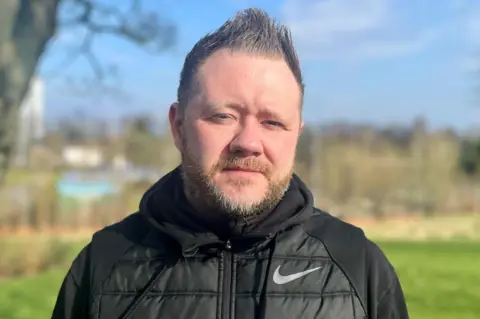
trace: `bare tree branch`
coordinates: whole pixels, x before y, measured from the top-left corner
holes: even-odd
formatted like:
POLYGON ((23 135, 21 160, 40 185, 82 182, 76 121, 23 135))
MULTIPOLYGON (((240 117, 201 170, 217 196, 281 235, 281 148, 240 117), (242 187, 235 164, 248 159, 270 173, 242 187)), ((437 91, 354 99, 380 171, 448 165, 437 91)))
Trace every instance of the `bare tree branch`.
POLYGON ((141 1, 139 0, 132 0, 131 7, 131 11, 134 12, 139 12, 141 9, 141 1))
MULTIPOLYGON (((122 12, 115 6, 96 3, 90 0, 69 0, 82 9, 81 15, 71 21, 65 23, 72 25, 80 25, 84 26, 89 30, 95 33, 109 33, 123 37, 140 45, 156 44, 156 49, 162 51, 171 47, 175 42, 177 34, 175 25, 167 21, 163 21, 158 13, 151 11, 145 12, 141 10, 140 0, 131 0, 131 9, 127 12, 122 12), (115 19, 115 23, 103 23, 103 21, 110 21, 115 19), (95 17, 99 17, 102 23, 95 21, 95 17)), ((61 26, 66 24, 61 22, 61 26)))
POLYGON ((85 48, 90 46, 89 42, 87 41, 91 41, 91 37, 85 36, 83 40, 79 46, 71 50, 71 51, 67 56, 66 58, 62 60, 54 70, 49 74, 49 78, 53 79, 62 73, 64 69, 71 65, 81 57, 84 53, 85 48))
POLYGON ((66 27, 82 26, 86 29, 87 33, 84 39, 78 48, 72 51, 71 55, 61 62, 57 72, 53 72, 55 76, 82 56, 86 58, 96 78, 102 80, 105 76, 105 67, 99 61, 93 51, 93 43, 95 37, 106 34, 125 39, 149 51, 160 52, 170 48, 174 45, 177 37, 177 30, 175 25, 169 22, 163 21, 158 13, 154 12, 144 12, 141 8, 141 0, 131 0, 130 8, 127 12, 123 12, 117 7, 113 5, 107 5, 89 0, 68 0, 70 5, 74 5, 78 9, 80 13, 72 19, 65 21, 60 21, 61 26, 66 27))
POLYGON ((86 37, 81 49, 85 57, 89 63, 98 80, 101 81, 104 77, 104 72, 100 63, 95 56, 92 51, 92 45, 93 37, 94 37, 93 33, 89 33, 86 37))

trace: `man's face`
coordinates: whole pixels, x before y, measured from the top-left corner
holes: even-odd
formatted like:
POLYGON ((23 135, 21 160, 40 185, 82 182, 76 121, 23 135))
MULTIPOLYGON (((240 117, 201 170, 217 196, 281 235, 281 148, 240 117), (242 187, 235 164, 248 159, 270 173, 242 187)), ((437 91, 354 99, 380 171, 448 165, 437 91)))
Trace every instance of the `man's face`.
POLYGON ((197 72, 198 93, 192 97, 183 113, 173 105, 170 111, 170 120, 176 145, 181 153, 185 184, 187 191, 197 204, 229 214, 248 216, 274 207, 282 197, 288 186, 293 170, 296 146, 303 123, 300 115, 301 92, 293 74, 284 60, 263 57, 246 53, 233 53, 228 50, 220 50, 207 59, 197 72))

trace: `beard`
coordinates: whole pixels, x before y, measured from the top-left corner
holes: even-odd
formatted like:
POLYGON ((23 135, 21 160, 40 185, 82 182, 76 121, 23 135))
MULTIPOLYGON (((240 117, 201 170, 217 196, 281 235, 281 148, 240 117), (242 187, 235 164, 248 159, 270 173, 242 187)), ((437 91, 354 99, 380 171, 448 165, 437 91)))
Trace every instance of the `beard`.
MULTIPOLYGON (((184 141, 184 152, 182 152, 182 167, 181 174, 185 190, 187 197, 192 203, 195 208, 201 211, 219 213, 235 217, 241 217, 246 218, 256 216, 265 212, 271 212, 283 197, 289 186, 293 171, 293 167, 284 176, 276 179, 272 178, 272 171, 269 165, 262 164, 258 159, 251 157, 245 157, 240 154, 231 153, 226 157, 220 158, 218 162, 206 171, 200 166, 184 141), (240 200, 228 195, 222 188, 222 187, 214 182, 215 176, 224 169, 235 169, 253 170, 262 174, 267 179, 268 185, 264 195, 261 199, 254 201, 240 200)), ((231 186, 236 187, 240 192, 242 188, 256 185, 254 180, 243 178, 230 178, 227 183, 231 186)))

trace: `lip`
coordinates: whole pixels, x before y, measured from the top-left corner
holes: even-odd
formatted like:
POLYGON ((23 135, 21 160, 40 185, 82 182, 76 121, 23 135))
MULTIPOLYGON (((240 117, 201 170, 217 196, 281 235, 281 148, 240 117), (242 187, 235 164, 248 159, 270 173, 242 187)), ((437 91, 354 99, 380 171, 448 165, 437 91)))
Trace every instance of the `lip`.
POLYGON ((262 173, 256 170, 252 170, 236 168, 228 168, 230 169, 224 169, 223 171, 227 172, 231 172, 248 173, 262 173))

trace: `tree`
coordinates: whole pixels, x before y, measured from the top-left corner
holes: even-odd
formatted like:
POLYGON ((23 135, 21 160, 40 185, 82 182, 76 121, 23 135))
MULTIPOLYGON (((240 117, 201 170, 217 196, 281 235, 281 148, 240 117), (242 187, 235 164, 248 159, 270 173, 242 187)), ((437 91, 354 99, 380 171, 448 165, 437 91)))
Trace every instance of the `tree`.
POLYGON ((141 10, 141 0, 131 0, 131 7, 126 12, 122 12, 116 5, 103 4, 98 0, 1 0, 0 5, 0 185, 3 181, 8 167, 17 128, 19 108, 28 89, 31 78, 35 74, 38 64, 45 52, 48 44, 53 38, 57 31, 58 27, 84 26, 87 31, 85 38, 80 40, 78 49, 72 57, 72 62, 76 56, 83 55, 89 62, 98 80, 102 80, 103 73, 101 65, 91 50, 94 38, 100 34, 109 34, 124 38, 136 44, 158 52, 167 49, 174 44, 176 37, 176 31, 175 26, 162 20, 158 13, 141 10), (75 12, 74 15, 63 21, 60 12, 61 5, 68 6, 68 13, 75 12))
POLYGON ((463 142, 462 149, 460 161, 460 166, 462 170, 469 178, 473 178, 477 176, 480 172, 480 139, 478 140, 470 140, 463 142))
POLYGON ((461 153, 460 157, 459 164, 461 170, 466 176, 469 183, 472 194, 472 210, 477 213, 478 205, 477 200, 478 178, 480 175, 480 138, 464 141, 462 144, 461 153))

